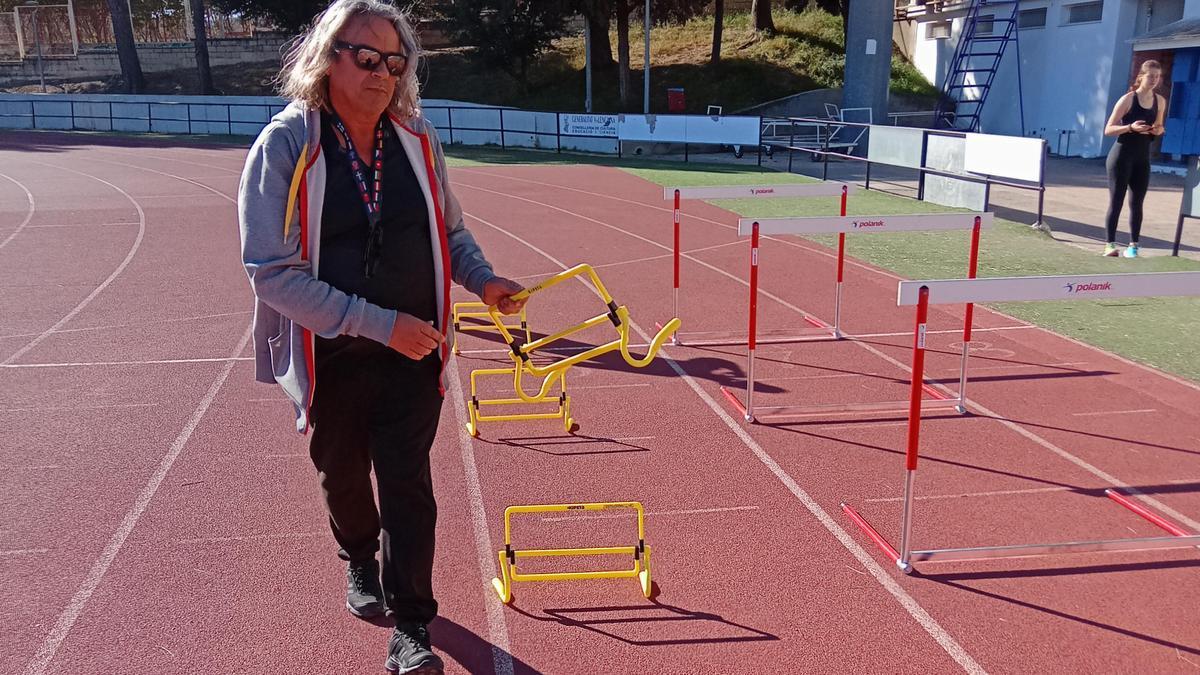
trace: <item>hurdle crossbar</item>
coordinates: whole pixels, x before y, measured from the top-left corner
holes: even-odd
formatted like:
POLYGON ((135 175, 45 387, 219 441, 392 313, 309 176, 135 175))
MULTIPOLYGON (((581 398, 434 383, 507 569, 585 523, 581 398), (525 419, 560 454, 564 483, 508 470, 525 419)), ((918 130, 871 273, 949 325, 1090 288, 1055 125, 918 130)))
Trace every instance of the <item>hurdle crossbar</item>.
POLYGON ((923 379, 927 313, 929 305, 986 302, 1073 300, 1105 298, 1200 296, 1200 272, 1148 273, 903 281, 898 284, 897 305, 915 306, 916 320, 914 329, 903 501, 899 552, 851 505, 842 502, 842 510, 904 573, 911 573, 913 563, 1009 558, 1100 551, 1133 551, 1200 546, 1200 534, 1190 532, 1115 489, 1106 490, 1107 497, 1172 535, 1167 537, 1149 537, 1051 543, 913 550, 912 533, 915 476, 919 457, 919 442, 922 413, 919 384, 923 379))
MULTIPOLYGON (((830 406, 754 406, 755 375, 755 351, 758 343, 757 312, 758 286, 758 253, 760 236, 766 231, 778 234, 804 234, 839 233, 838 271, 835 298, 835 317, 832 332, 812 339, 841 339, 841 297, 845 236, 847 232, 928 231, 971 230, 967 275, 968 279, 974 279, 977 272, 981 229, 993 225, 993 215, 989 213, 944 213, 894 216, 856 216, 756 219, 740 219, 738 232, 751 238, 749 309, 749 321, 747 345, 747 379, 744 400, 726 387, 721 388, 725 396, 748 422, 840 413, 877 412, 895 410, 897 406, 907 406, 907 402, 888 402, 865 404, 838 404, 830 406)), ((923 399, 920 405, 931 408, 952 407, 964 415, 967 411, 966 380, 965 376, 973 318, 973 305, 967 302, 964 320, 960 383, 957 397, 952 397, 922 381, 919 390, 931 398, 923 399)))
MULTIPOLYGON (((849 194, 856 188, 847 183, 824 182, 769 185, 686 187, 664 187, 664 200, 673 200, 673 283, 672 316, 679 317, 679 299, 681 280, 681 204, 683 200, 798 197, 840 197, 840 213, 845 216, 849 194)), ((745 339, 740 335, 732 335, 722 330, 720 337, 699 338, 700 333, 690 333, 685 344, 684 336, 677 332, 672 336, 672 345, 710 346, 739 344, 745 339)), ((810 335, 815 331, 822 338, 827 337, 832 328, 825 322, 815 317, 806 316, 805 320, 814 327, 798 335, 792 333, 762 340, 763 343, 776 342, 792 342, 810 335)), ((842 255, 839 251, 838 273, 839 281, 842 275, 842 255)))

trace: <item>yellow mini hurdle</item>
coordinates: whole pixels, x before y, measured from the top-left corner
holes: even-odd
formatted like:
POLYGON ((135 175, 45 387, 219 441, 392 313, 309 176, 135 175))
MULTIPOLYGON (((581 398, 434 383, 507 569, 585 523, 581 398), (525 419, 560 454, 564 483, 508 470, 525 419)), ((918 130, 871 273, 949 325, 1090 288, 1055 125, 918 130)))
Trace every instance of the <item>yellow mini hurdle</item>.
POLYGON ((579 264, 511 297, 515 300, 527 299, 534 293, 548 289, 566 280, 585 274, 609 311, 551 335, 518 345, 497 306, 489 307, 488 312, 494 326, 509 347, 513 366, 508 368, 478 370, 472 372, 469 408, 470 420, 466 426, 472 436, 478 436, 480 422, 561 419, 568 433, 578 428, 569 414, 569 400, 565 388, 565 372, 570 367, 613 351, 619 351, 626 364, 639 369, 650 364, 664 343, 679 329, 679 318, 668 321, 653 338, 644 357, 636 358, 629 351, 631 327, 628 308, 616 304, 590 264, 579 264), (575 333, 600 325, 610 321, 619 333, 617 338, 604 344, 541 366, 532 363, 531 354, 575 333), (512 375, 516 398, 486 400, 478 398, 476 375, 512 375), (555 413, 520 413, 486 416, 481 413, 481 407, 487 405, 531 404, 556 402, 560 405, 555 413), (531 395, 525 392, 523 380, 526 374, 543 379, 537 393, 531 395), (551 393, 556 383, 561 390, 557 397, 551 393))
MULTIPOLYGON (((496 325, 492 321, 488 305, 481 302, 460 302, 452 304, 452 318, 453 332, 452 353, 459 354, 458 337, 459 332, 492 332, 497 331, 496 325), (482 324, 464 323, 462 319, 486 319, 489 323, 482 324)), ((505 324, 509 330, 519 330, 524 332, 526 343, 532 340, 524 306, 519 313, 519 324, 505 324)))
POLYGON ((603 502, 547 505, 522 505, 506 507, 504 515, 504 550, 498 552, 500 567, 500 577, 492 579, 492 584, 502 603, 509 604, 512 599, 512 584, 516 582, 537 581, 559 581, 599 579, 638 578, 644 597, 651 598, 650 547, 645 544, 644 510, 640 502, 603 502), (628 546, 552 549, 516 549, 512 547, 511 532, 511 521, 514 514, 578 511, 602 511, 610 509, 630 509, 636 512, 638 534, 637 544, 628 546), (576 556, 586 555, 630 555, 633 559, 632 569, 543 573, 522 573, 517 570, 517 560, 522 558, 576 556))
POLYGON ((556 396, 548 390, 544 395, 540 393, 533 396, 526 396, 518 389, 524 397, 493 399, 480 399, 477 394, 477 377, 495 375, 514 376, 514 367, 509 368, 479 369, 472 371, 470 384, 471 398, 468 407, 470 420, 466 426, 472 437, 479 437, 479 423, 486 422, 544 420, 558 419, 562 421, 564 429, 569 434, 579 429, 570 415, 570 399, 566 391, 566 378, 565 371, 560 371, 546 381, 552 386, 555 379, 560 383, 559 392, 556 396), (554 412, 514 413, 491 415, 485 415, 482 411, 482 406, 531 404, 532 403, 555 403, 557 407, 554 412))

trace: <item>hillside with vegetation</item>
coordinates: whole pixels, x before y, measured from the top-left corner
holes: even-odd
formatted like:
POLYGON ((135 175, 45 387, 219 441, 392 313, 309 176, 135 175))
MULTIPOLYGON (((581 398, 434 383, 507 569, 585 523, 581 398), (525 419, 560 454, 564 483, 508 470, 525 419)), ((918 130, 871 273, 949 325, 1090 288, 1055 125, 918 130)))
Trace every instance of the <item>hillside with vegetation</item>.
MULTIPOLYGON (((689 112, 704 112, 708 104, 721 104, 727 113, 804 91, 826 87, 841 88, 845 59, 841 18, 815 9, 799 12, 777 9, 773 14, 776 32, 772 37, 754 31, 748 12, 725 16, 720 64, 710 64, 713 29, 712 15, 696 17, 683 24, 652 27, 651 34, 651 110, 657 112, 667 111, 667 87, 684 87, 689 112)), ((429 98, 448 98, 493 104, 566 111, 582 109, 585 86, 583 37, 557 40, 553 51, 542 57, 530 73, 527 93, 514 78, 499 72, 479 70, 469 56, 469 49, 430 53, 426 67, 424 95, 429 98)), ((617 69, 593 72, 593 110, 600 112, 642 111, 644 33, 640 26, 631 26, 632 101, 626 107, 620 104, 617 93, 617 69)), ((891 92, 935 99, 938 93, 913 65, 893 51, 891 92)), ((614 31, 611 39, 615 50, 617 41, 614 31)))
MULTIPOLYGON (((774 10, 775 35, 754 32, 749 13, 734 13, 725 17, 720 63, 710 63, 714 17, 702 15, 679 25, 656 26, 651 30, 651 111, 667 111, 667 88, 682 87, 686 92, 687 112, 704 112, 708 104, 722 105, 727 113, 808 90, 841 86, 845 59, 841 18, 818 10, 798 11, 774 10)), ((529 70, 525 87, 505 72, 472 59, 470 47, 429 51, 420 72, 425 98, 439 98, 534 109, 581 111, 585 108, 584 42, 582 36, 559 39, 529 70)), ((593 74, 593 110, 600 112, 642 111, 644 33, 637 23, 630 29, 631 99, 628 105, 619 104, 617 68, 597 69, 593 74)), ((216 85, 222 93, 232 95, 272 95, 277 64, 241 64, 212 68, 216 85)), ((891 92, 930 99, 930 107, 938 93, 910 62, 893 52, 891 92)), ((197 74, 192 70, 146 73, 150 93, 177 94, 198 93, 197 74)), ((67 83, 53 89, 73 93, 121 92, 119 77, 100 81, 67 83)), ((610 37, 615 52, 618 39, 614 27, 610 37)), ((25 86, 12 91, 37 91, 41 88, 25 86)))

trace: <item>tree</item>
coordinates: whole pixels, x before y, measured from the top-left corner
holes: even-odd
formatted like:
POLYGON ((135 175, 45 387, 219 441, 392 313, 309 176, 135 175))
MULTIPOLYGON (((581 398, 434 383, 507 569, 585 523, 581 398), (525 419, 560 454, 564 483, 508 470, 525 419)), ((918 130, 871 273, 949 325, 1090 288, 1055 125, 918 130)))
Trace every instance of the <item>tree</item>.
POLYGON ((554 0, 472 0, 452 3, 443 9, 443 14, 451 23, 450 31, 458 40, 474 46, 473 56, 510 74, 518 81, 524 91, 528 91, 528 68, 533 61, 551 47, 554 40, 566 34, 567 3, 554 0))
POLYGON ((618 42, 618 90, 621 107, 626 107, 630 104, 631 86, 630 57, 629 27, 630 15, 634 8, 632 0, 613 0, 616 15, 618 42))
POLYGON ((709 4, 713 4, 713 0, 653 0, 652 5, 652 20, 655 25, 672 24, 681 24, 696 16, 703 14, 709 4))
POLYGON ((724 10, 724 0, 714 0, 714 24, 712 46, 710 62, 714 66, 719 64, 722 41, 724 10))
POLYGON ((843 45, 845 45, 847 34, 849 10, 849 0, 814 0, 816 7, 821 10, 831 14, 842 18, 843 38, 843 45))
POLYGON ((610 0, 580 0, 579 5, 579 10, 587 23, 590 34, 591 46, 591 62, 594 69, 601 70, 611 70, 616 64, 612 55, 612 49, 609 31, 613 10, 610 0))
POLYGON ((287 32, 297 33, 312 21, 312 19, 328 5, 328 0, 212 0, 213 7, 225 13, 236 13, 252 19, 264 20, 287 32))
POLYGON ((754 29, 772 35, 776 33, 771 14, 771 0, 753 0, 751 12, 754 19, 754 29))
POLYGON ((111 18, 117 48, 118 56, 124 82, 126 93, 135 94, 143 93, 146 88, 146 82, 141 68, 134 38, 133 30, 126 0, 106 0, 111 18))
POLYGON ((207 41, 204 0, 187 0, 190 4, 194 35, 194 47, 197 65, 200 93, 206 95, 218 93, 214 85, 209 60, 207 41))

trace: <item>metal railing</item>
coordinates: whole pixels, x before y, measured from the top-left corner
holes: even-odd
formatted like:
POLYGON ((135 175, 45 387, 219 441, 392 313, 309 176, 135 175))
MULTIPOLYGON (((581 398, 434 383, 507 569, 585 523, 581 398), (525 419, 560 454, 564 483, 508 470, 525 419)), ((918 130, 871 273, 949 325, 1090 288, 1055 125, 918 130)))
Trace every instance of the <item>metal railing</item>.
MULTIPOLYGON (((560 154, 564 150, 563 139, 577 138, 610 141, 616 146, 614 152, 621 156, 621 144, 614 124, 611 135, 567 132, 563 132, 562 115, 585 114, 509 108, 465 106, 423 106, 427 118, 432 111, 443 111, 446 116, 446 124, 434 124, 439 130, 446 133, 448 144, 463 143, 463 133, 498 134, 500 149, 507 149, 511 146, 527 149, 551 149, 560 154), (456 110, 462 115, 467 112, 480 115, 495 114, 497 122, 496 126, 464 126, 455 124, 454 117, 456 110), (524 128, 521 122, 536 120, 538 116, 554 116, 554 131, 534 128, 524 128), (531 145, 510 142, 509 138, 515 135, 527 137, 553 139, 553 146, 531 145), (514 125, 512 117, 527 118, 514 125), (506 112, 510 119, 506 122, 506 112)), ((567 151, 588 150, 568 144, 567 151)))
POLYGON ((32 99, 0 99, 0 120, 29 120, 29 126, 2 123, 0 127, 12 129, 30 129, 108 131, 144 131, 165 133, 255 135, 265 126, 272 116, 284 108, 286 104, 273 102, 251 103, 233 102, 211 103, 169 101, 41 100, 32 99), (235 116, 234 110, 251 110, 260 111, 257 115, 235 116), (28 112, 12 112, 12 106, 28 105, 28 112), (39 120, 57 120, 65 123, 39 124, 39 120), (56 112, 39 112, 39 108, 53 107, 56 112), (114 107, 123 107, 123 114, 114 114, 114 107), (162 108, 167 108, 177 114, 162 114, 162 108), (63 106, 69 106, 66 112, 57 112, 63 106), (239 129, 238 125, 244 125, 244 130, 239 129), (224 116, 218 115, 223 108, 224 116))
MULTIPOLYGON (((966 137, 966 132, 936 129, 922 129, 921 156, 920 167, 877 161, 853 153, 873 125, 815 118, 764 118, 764 124, 775 123, 775 129, 787 124, 791 132, 785 143, 778 135, 763 139, 764 147, 768 147, 769 156, 781 150, 788 151, 788 172, 793 172, 793 156, 796 151, 822 161, 822 180, 828 180, 829 158, 865 163, 866 173, 864 188, 871 189, 871 166, 875 164, 913 170, 918 172, 917 199, 924 200, 926 176, 935 176, 955 179, 984 185, 983 210, 987 210, 990 200, 990 192, 993 185, 1038 192, 1036 224, 1042 223, 1045 191, 1045 152, 1042 153, 1038 182, 1028 182, 982 174, 950 171, 926 166, 929 136, 966 137), (797 127, 815 129, 815 134, 803 133, 798 136, 795 132, 797 127), (848 128, 852 132, 843 134, 848 128)), ((906 186, 876 179, 878 183, 902 187, 906 186)))

